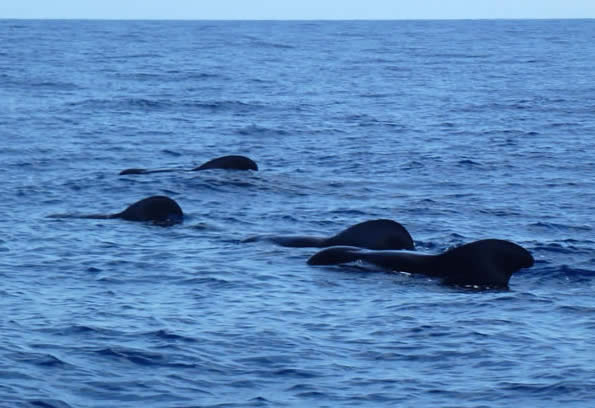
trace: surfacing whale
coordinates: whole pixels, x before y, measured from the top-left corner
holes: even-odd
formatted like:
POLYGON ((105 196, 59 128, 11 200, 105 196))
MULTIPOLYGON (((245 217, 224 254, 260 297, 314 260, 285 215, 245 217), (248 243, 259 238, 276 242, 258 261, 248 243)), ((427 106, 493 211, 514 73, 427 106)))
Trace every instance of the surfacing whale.
POLYGON ((244 170, 252 170, 257 171, 258 167, 256 163, 251 159, 247 157, 239 155, 229 155, 213 159, 199 166, 192 169, 192 171, 198 171, 210 169, 244 170))
POLYGON ((403 251, 368 251, 352 247, 332 247, 321 251, 313 255, 306 263, 313 265, 333 265, 361 261, 369 263, 391 270, 425 275, 433 277, 442 278, 444 283, 467 286, 494 287, 508 287, 508 283, 512 274, 522 268, 533 267, 534 259, 526 249, 512 242, 496 239, 484 239, 450 249, 441 254, 432 255, 403 251))
POLYGON ((248 238, 243 242, 251 242, 261 240, 267 240, 282 246, 289 247, 316 247, 320 248, 341 245, 379 250, 390 249, 401 249, 414 250, 414 243, 412 238, 408 231, 399 223, 395 221, 387 219, 377 219, 363 222, 354 225, 333 236, 329 237, 295 236, 269 236, 248 238))
POLYGON ((106 219, 111 219, 118 218, 130 221, 151 221, 154 225, 169 226, 183 222, 183 211, 176 201, 168 197, 159 195, 148 197, 136 202, 128 207, 124 211, 114 214, 71 215, 55 215, 49 217, 58 218, 65 218, 106 219))
POLYGON ((259 166, 251 159, 247 157, 239 155, 229 155, 220 157, 210 160, 203 164, 192 169, 173 168, 165 169, 155 169, 151 170, 139 168, 134 168, 126 169, 120 172, 119 175, 143 174, 163 172, 186 171, 199 171, 211 169, 240 170, 252 170, 257 171, 259 166))

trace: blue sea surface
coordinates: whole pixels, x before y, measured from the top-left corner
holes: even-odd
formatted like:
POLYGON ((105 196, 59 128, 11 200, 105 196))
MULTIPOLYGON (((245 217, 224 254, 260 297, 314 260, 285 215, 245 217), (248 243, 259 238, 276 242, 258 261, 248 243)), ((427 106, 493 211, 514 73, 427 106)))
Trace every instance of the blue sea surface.
POLYGON ((0 362, 0 406, 5 407, 552 407, 593 407, 595 403, 595 68, 595 20, 209 22, 205 21, 42 21, 0 20, 0 362), (459 244, 490 237, 514 241, 531 251, 536 264, 513 275, 508 290, 479 290, 447 286, 430 277, 382 272, 370 266, 312 267, 305 262, 317 249, 281 247, 247 238, 267 234, 331 236, 355 222, 384 217, 401 222, 411 232, 419 252, 438 253, 459 244), (127 221, 48 217, 55 214, 116 213, 143 197, 158 194, 173 197, 187 213, 184 224, 168 228, 127 221), (125 168, 190 168, 228 153, 250 156, 261 170, 242 172, 219 170, 118 176, 125 168))

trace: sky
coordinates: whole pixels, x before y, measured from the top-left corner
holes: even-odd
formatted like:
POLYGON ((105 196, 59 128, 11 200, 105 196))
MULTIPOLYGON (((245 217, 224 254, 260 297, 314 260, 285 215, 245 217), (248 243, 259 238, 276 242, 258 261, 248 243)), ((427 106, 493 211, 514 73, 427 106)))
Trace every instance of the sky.
POLYGON ((0 18, 55 18, 112 19, 271 19, 289 20, 296 19, 489 19, 512 18, 595 18, 595 0, 0 0, 0 18))

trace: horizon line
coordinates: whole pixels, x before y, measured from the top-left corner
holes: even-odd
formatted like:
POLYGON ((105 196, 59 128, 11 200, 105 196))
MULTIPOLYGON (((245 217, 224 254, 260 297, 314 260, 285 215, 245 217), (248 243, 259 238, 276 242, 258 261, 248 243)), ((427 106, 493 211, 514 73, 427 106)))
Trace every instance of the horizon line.
POLYGON ((523 20, 546 21, 577 20, 594 20, 595 17, 474 17, 452 18, 448 17, 444 18, 343 18, 155 18, 151 17, 137 18, 105 17, 0 17, 0 21, 14 20, 25 21, 160 21, 211 22, 272 22, 328 22, 371 21, 477 21, 514 21, 523 20))

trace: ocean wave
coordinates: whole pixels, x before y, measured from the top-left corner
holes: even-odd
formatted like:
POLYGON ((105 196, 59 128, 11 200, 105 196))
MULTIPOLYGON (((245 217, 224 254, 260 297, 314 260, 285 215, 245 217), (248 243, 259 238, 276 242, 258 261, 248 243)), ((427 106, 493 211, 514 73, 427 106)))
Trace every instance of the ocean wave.
POLYGON ((551 286, 563 285, 584 286, 588 287, 593 284, 595 277, 595 270, 583 268, 574 265, 560 264, 553 264, 547 261, 537 259, 534 267, 523 272, 525 276, 535 279, 542 285, 547 285, 551 286))
POLYGON ((143 82, 153 82, 158 81, 162 83, 175 82, 177 83, 182 82, 206 81, 221 80, 227 79, 227 77, 219 73, 201 72, 188 72, 176 70, 163 71, 163 72, 156 69, 155 71, 145 72, 136 72, 132 73, 124 72, 119 72, 114 74, 114 78, 121 80, 131 80, 143 82))
POLYGON ((68 102, 67 106, 72 108, 83 109, 90 111, 94 111, 98 109, 107 110, 129 110, 134 108, 146 110, 150 108, 157 109, 169 108, 173 102, 166 100, 154 100, 143 98, 104 99, 94 99, 87 99, 75 102, 68 102))
POLYGON ((153 352, 144 350, 121 346, 110 346, 112 347, 90 349, 86 350, 99 356, 113 360, 123 360, 131 362, 137 365, 146 366, 152 366, 165 364, 167 360, 166 356, 162 353, 153 352))
POLYGON ((290 133, 285 129, 266 127, 253 124, 236 130, 237 134, 245 136, 252 136, 254 135, 271 137, 269 136, 285 136, 290 133))
POLYGON ((121 98, 99 99, 96 98, 86 99, 74 102, 69 102, 65 105, 70 109, 81 109, 94 112, 98 110, 117 112, 140 111, 144 112, 151 111, 178 111, 195 110, 218 111, 249 112, 258 109, 262 109, 263 105, 259 103, 249 103, 241 101, 225 100, 216 101, 188 100, 137 98, 121 98))
POLYGON ((508 209, 497 208, 493 208, 491 209, 480 209, 479 211, 480 213, 492 216, 501 217, 509 217, 522 216, 522 213, 516 209, 506 208, 508 209))
POLYGON ((114 55, 104 56, 100 57, 102 61, 103 59, 107 60, 123 60, 125 61, 131 59, 149 59, 160 58, 164 56, 163 54, 153 53, 140 53, 136 54, 128 54, 114 55))
POLYGON ((467 167, 483 167, 483 165, 479 162, 475 160, 469 159, 461 159, 463 160, 459 160, 457 163, 458 166, 467 167))
POLYGON ((541 381, 534 383, 525 383, 501 382, 497 384, 498 388, 504 391, 525 396, 540 397, 543 401, 547 401, 551 398, 556 398, 560 396, 564 396, 564 400, 577 403, 581 403, 586 400, 592 400, 594 395, 593 390, 595 387, 595 382, 591 381, 585 381, 583 382, 570 379, 548 382, 541 381))
POLYGON ((592 293, 595 283, 595 263, 592 213, 593 131, 591 22, 426 22, 156 22, 19 21, 23 27, 3 48, 0 94, 8 101, 2 112, 0 167, 4 176, 0 184, 2 307, 0 350, 0 406, 100 405, 124 408, 178 406, 418 406, 509 407, 513 404, 588 407, 593 398, 592 293), (509 290, 479 291, 441 285, 439 279, 382 273, 364 265, 314 268, 305 262, 316 250, 241 241, 254 235, 333 234, 354 223, 374 218, 394 218, 412 231, 418 252, 437 253, 482 237, 500 237, 519 243, 533 254, 536 264, 513 275, 509 290), (137 199, 156 193, 174 196, 188 215, 184 224, 167 230, 119 220, 95 221, 45 218, 48 213, 118 212, 137 199), (118 178, 119 170, 135 166, 188 168, 230 151, 255 157, 262 169, 257 172, 208 171, 160 173, 118 178), (563 48, 546 39, 570 33, 572 38, 563 48))
POLYGON ((66 90, 71 91, 84 89, 80 85, 71 82, 51 81, 42 81, 40 82, 31 82, 27 85, 31 88, 36 89, 44 89, 64 91, 66 90))
MULTIPOLYGON (((553 222, 538 221, 540 222, 531 223, 529 226, 530 228, 540 230, 555 230, 585 232, 592 231, 593 227, 590 225, 579 225, 565 224, 553 222)), ((555 243, 551 245, 556 245, 555 243)))
POLYGON ((69 408, 74 407, 64 401, 56 399, 49 398, 39 399, 24 399, 18 403, 20 407, 43 408, 69 408))
MULTIPOLYGON (((559 111, 565 105, 565 101, 561 101, 557 98, 536 98, 534 99, 519 99, 501 100, 497 102, 492 101, 483 103, 475 102, 465 104, 450 108, 455 112, 475 113, 484 112, 519 111, 524 111, 540 113, 550 113, 559 111)), ((575 125, 575 122, 564 122, 559 125, 562 126, 575 125)), ((552 127, 552 123, 544 123, 543 126, 548 127, 552 127)))
POLYGON ((177 284, 190 287, 207 287, 215 289, 232 289, 238 287, 238 282, 234 282, 233 280, 227 280, 222 278, 210 277, 206 277, 203 276, 199 277, 185 278, 177 281, 177 284))
POLYGON ((578 280, 592 280, 595 276, 595 270, 591 269, 585 269, 574 266, 566 265, 561 265, 560 267, 556 268, 557 272, 575 281, 578 280))
POLYGON ((10 359, 16 362, 29 364, 41 367, 64 368, 70 367, 74 368, 74 366, 70 364, 56 356, 50 353, 24 352, 14 352, 8 355, 10 359))
POLYGON ((470 59, 474 60, 479 59, 484 59, 491 58, 493 54, 479 54, 461 53, 457 53, 453 52, 447 53, 442 52, 440 53, 431 53, 426 57, 431 58, 436 58, 440 60, 449 59, 470 59))
POLYGON ((18 89, 25 92, 32 91, 69 91, 73 93, 85 89, 83 86, 73 82, 60 81, 42 80, 20 79, 22 78, 7 75, 3 75, 0 79, 2 79, 3 85, 10 88, 18 89))
POLYGON ((96 336, 117 337, 124 333, 113 329, 102 328, 96 326, 88 325, 76 324, 74 325, 59 327, 50 327, 41 329, 38 331, 48 334, 59 336, 64 336, 66 337, 76 335, 81 335, 93 337, 96 336))
POLYGON ((296 46, 291 44, 285 43, 279 43, 264 41, 260 40, 256 38, 252 38, 250 42, 250 46, 257 48, 268 48, 284 50, 291 50, 296 48, 296 46))
POLYGON ((189 343, 195 343, 199 341, 197 338, 182 335, 174 333, 170 330, 162 329, 147 332, 143 332, 136 334, 133 336, 148 337, 152 337, 170 342, 171 341, 179 341, 189 343))

